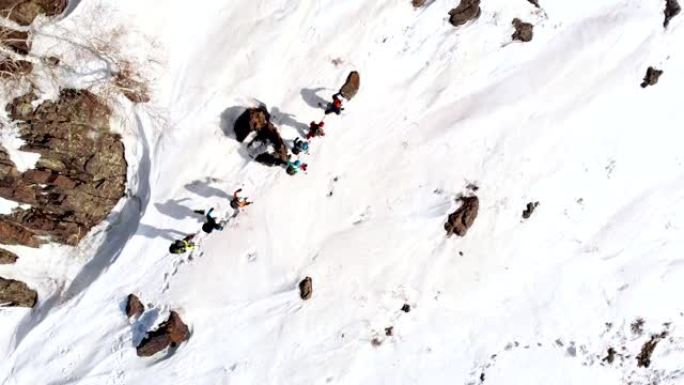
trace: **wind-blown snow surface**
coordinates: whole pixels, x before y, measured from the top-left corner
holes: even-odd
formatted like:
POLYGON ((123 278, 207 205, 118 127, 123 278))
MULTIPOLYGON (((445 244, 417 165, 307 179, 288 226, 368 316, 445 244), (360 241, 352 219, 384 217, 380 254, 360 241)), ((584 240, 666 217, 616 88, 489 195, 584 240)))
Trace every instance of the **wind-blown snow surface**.
POLYGON ((105 3, 84 0, 63 20, 45 26, 39 42, 90 25, 94 37, 101 26, 122 26, 143 67, 157 72, 152 104, 121 110, 130 167, 130 197, 77 249, 41 257, 23 256, 13 274, 39 288, 42 302, 35 310, 2 310, 0 377, 2 384, 467 384, 567 384, 680 383, 684 378, 684 307, 680 298, 684 280, 684 160, 680 112, 684 75, 684 30, 678 17, 662 30, 664 1, 588 1, 542 0, 543 13, 523 0, 484 1, 481 19, 457 29, 447 23, 447 12, 458 2, 438 0, 425 9, 413 10, 409 1, 211 0, 200 2, 129 0, 105 3), (319 98, 329 98, 352 68, 361 71, 362 89, 342 115, 326 118, 327 136, 313 140, 308 174, 293 177, 250 161, 232 135, 232 121, 243 106, 266 102, 286 139, 293 139, 309 121, 320 119, 319 98), (191 210, 215 207, 220 214, 231 214, 227 196, 240 186, 255 203, 221 232, 204 235, 192 259, 167 254, 171 240, 199 230, 202 218, 191 210), (169 309, 179 309, 193 336, 172 355, 141 360, 133 349, 146 329, 166 318, 169 309), (480 213, 467 237, 446 239, 442 224, 469 182, 479 185, 480 213), (153 306, 138 322, 128 322, 122 310, 126 294, 133 292, 153 306), (638 368, 635 357, 651 333, 670 332, 654 351, 650 368, 638 368), (509 43, 514 16, 535 23, 535 39, 529 44, 509 43), (644 90, 638 86, 649 64, 665 70, 659 84, 644 90), (305 303, 298 297, 297 282, 307 275, 313 277, 314 297, 305 303), (542 202, 530 220, 521 221, 521 212, 528 201, 542 202), (614 363, 600 362, 610 346, 619 351, 614 363), (638 317, 645 321, 643 335, 629 329, 638 317), (408 314, 400 310, 405 302, 413 307, 408 314))

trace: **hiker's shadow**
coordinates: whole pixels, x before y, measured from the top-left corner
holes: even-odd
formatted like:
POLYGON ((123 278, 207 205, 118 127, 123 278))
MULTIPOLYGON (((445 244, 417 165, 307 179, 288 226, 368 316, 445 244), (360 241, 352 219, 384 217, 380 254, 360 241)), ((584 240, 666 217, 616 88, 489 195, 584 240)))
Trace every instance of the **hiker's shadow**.
POLYGON ((170 200, 164 203, 156 203, 154 204, 157 209, 160 213, 164 214, 172 218, 180 220, 190 217, 196 217, 196 215, 191 208, 185 206, 180 203, 189 200, 187 197, 182 199, 170 200))
POLYGON ((215 187, 211 186, 211 181, 207 179, 203 180, 197 180, 185 185, 185 188, 189 191, 206 198, 213 198, 215 197, 227 199, 233 198, 225 191, 215 187))
POLYGON ((300 136, 306 136, 309 127, 307 124, 297 121, 292 114, 285 113, 281 111, 276 107, 271 108, 271 119, 274 124, 279 125, 286 125, 295 128, 298 132, 300 136))
POLYGON ((321 87, 313 89, 305 88, 301 90, 301 95, 303 99, 310 107, 317 108, 321 108, 321 105, 326 105, 329 101, 318 95, 318 93, 327 89, 321 87))

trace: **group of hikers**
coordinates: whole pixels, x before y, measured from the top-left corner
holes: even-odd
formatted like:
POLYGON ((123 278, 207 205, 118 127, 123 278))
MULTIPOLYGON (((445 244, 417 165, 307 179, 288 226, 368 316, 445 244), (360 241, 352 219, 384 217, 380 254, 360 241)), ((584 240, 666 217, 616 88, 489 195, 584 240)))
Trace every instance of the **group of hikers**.
MULTIPOLYGON (((201 228, 203 232, 210 234, 215 230, 222 231, 230 218, 219 220, 213 215, 214 209, 212 206, 205 214, 204 210, 198 210, 194 212, 204 216, 205 220, 201 228)), ((193 233, 181 239, 174 241, 169 248, 169 251, 173 254, 182 254, 189 251, 192 251, 196 246, 194 239, 198 233, 193 233)), ((230 203, 231 208, 234 210, 232 218, 236 217, 239 213, 241 209, 245 208, 253 203, 245 197, 241 197, 242 188, 238 188, 233 194, 230 203)))
MULTIPOLYGON (((349 99, 355 94, 358 87, 358 73, 353 72, 348 79, 346 84, 348 84, 353 76, 355 77, 355 89, 350 93, 344 93, 346 85, 339 92, 332 96, 332 101, 326 104, 319 103, 320 107, 324 108, 324 117, 318 122, 312 121, 305 139, 298 137, 293 141, 291 151, 296 157, 303 153, 308 154, 311 139, 325 135, 324 126, 325 116, 333 113, 339 116, 343 110, 341 96, 349 99)), ((203 232, 209 234, 216 230, 219 231, 223 230, 229 219, 237 216, 240 210, 252 204, 247 198, 239 196, 243 189, 239 188, 233 193, 230 205, 234 211, 232 217, 221 220, 214 216, 214 208, 210 208, 206 213, 202 209, 194 212, 204 216, 205 220, 201 228, 203 232)), ((301 170, 306 172, 308 165, 297 159, 293 159, 284 143, 275 129, 274 130, 277 141, 277 155, 264 153, 256 157, 257 161, 273 165, 280 163, 284 163, 287 174, 295 175, 301 170)), ((169 251, 173 254, 182 254, 196 248, 195 240, 197 233, 189 235, 182 239, 176 240, 170 246, 169 251)), ((269 125, 270 116, 264 106, 263 111, 269 125)), ((269 138, 269 133, 263 133, 263 138, 269 138)), ((256 140, 262 137, 257 136, 256 140)))

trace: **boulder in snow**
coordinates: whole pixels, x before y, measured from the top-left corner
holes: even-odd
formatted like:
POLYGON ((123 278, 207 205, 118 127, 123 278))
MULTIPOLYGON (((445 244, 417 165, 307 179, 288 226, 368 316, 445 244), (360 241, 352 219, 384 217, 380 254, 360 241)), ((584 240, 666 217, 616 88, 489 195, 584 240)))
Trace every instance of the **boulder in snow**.
POLYGON ((511 35, 513 40, 517 40, 523 42, 530 42, 533 38, 533 30, 534 26, 530 23, 524 22, 516 17, 512 22, 512 24, 515 28, 515 32, 511 35))
POLYGON ((37 292, 29 288, 24 282, 0 277, 0 306, 19 307, 33 307, 37 301, 37 292))
POLYGON ((3 264, 12 264, 16 262, 18 258, 19 257, 15 254, 9 251, 2 249, 0 249, 0 265, 3 264))
POLYGON ((161 324, 156 330, 149 332, 136 349, 138 357, 149 357, 169 347, 174 348, 189 338, 190 334, 189 329, 179 316, 177 312, 171 311, 168 320, 161 324))
POLYGON ((236 135, 236 139, 240 142, 243 142, 252 131, 258 131, 266 127, 270 120, 270 115, 265 106, 260 106, 256 108, 249 108, 242 113, 237 119, 234 125, 234 130, 236 135))
POLYGON ((539 1, 537 0, 526 0, 537 8, 541 8, 540 5, 539 1))
POLYGON ((449 13, 450 17, 449 21, 453 26, 457 27, 464 24, 469 21, 477 19, 481 15, 480 0, 461 0, 459 5, 453 9, 449 13))
POLYGON ((681 11, 681 7, 677 0, 666 0, 666 7, 664 11, 665 18, 663 24, 664 28, 667 28, 672 18, 678 15, 681 11))
POLYGON ((360 85, 360 74, 356 71, 352 71, 348 76, 344 84, 340 89, 339 92, 344 99, 350 100, 356 95, 359 89, 360 85))
POLYGON ((455 212, 449 215, 448 220, 445 224, 445 228, 448 236, 455 234, 459 236, 465 236, 468 230, 472 225, 478 214, 479 208, 479 199, 475 196, 470 197, 463 197, 459 198, 461 205, 455 212))
POLYGON ((137 296, 133 294, 129 294, 126 305, 126 313, 128 318, 139 317, 144 313, 145 307, 137 296))
POLYGON ((663 74, 663 71, 655 68, 653 67, 648 67, 647 71, 642 83, 641 82, 641 87, 644 88, 657 84, 661 75, 663 74))
POLYGON ((523 218, 526 219, 530 218, 535 209, 539 206, 539 202, 528 202, 525 210, 523 210, 522 215, 523 218))
POLYGON ((312 283, 312 278, 307 276, 307 277, 302 280, 299 284, 300 293, 300 297, 304 300, 307 300, 311 298, 313 290, 312 283))

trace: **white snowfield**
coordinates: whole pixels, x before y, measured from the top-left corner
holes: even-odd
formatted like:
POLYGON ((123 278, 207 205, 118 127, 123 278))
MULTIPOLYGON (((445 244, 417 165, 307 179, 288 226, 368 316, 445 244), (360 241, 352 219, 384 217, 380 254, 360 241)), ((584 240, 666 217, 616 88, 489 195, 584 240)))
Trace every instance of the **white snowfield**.
POLYGON ((9 385, 232 384, 421 384, 578 384, 680 384, 684 382, 684 128, 681 117, 684 85, 684 16, 678 16, 663 30, 664 0, 541 0, 542 11, 524 0, 485 0, 480 18, 456 29, 448 23, 448 13, 459 1, 438 0, 417 10, 406 0, 203 0, 85 0, 73 3, 67 16, 35 25, 37 52, 61 55, 73 71, 62 75, 65 85, 95 87, 105 66, 95 53, 83 54, 82 43, 97 41, 132 63, 149 80, 154 93, 151 103, 136 106, 117 96, 117 129, 125 135, 129 165, 129 194, 78 248, 49 245, 39 250, 12 247, 21 257, 16 266, 0 266, 0 276, 22 279, 40 292, 36 309, 3 309, 0 314, 0 383, 9 385), (252 161, 233 133, 233 121, 244 108, 265 102, 286 141, 292 140, 323 115, 318 103, 331 99, 351 69, 361 72, 361 88, 341 116, 326 116, 326 137, 312 139, 308 172, 292 176, 252 161), (170 242, 200 230, 203 218, 192 210, 215 208, 220 216, 232 215, 228 197, 240 186, 253 203, 222 231, 199 235, 201 245, 191 255, 169 255, 170 242), (143 359, 136 356, 135 346, 147 331, 165 319, 175 309, 192 330, 190 339, 173 352, 143 359), (446 238, 443 224, 470 183, 479 186, 480 214, 466 236, 446 238), (123 310, 127 294, 136 293, 149 308, 139 321, 128 320, 123 310), (511 43, 513 17, 535 24, 533 41, 511 43), (668 333, 653 350, 649 367, 636 365, 643 345, 661 331, 668 333), (643 89, 639 86, 649 65, 665 70, 657 85, 643 89), (298 282, 308 275, 313 279, 313 298, 300 300, 298 282), (529 220, 520 218, 527 202, 541 202, 529 220), (602 360, 613 347, 614 360, 602 360))

